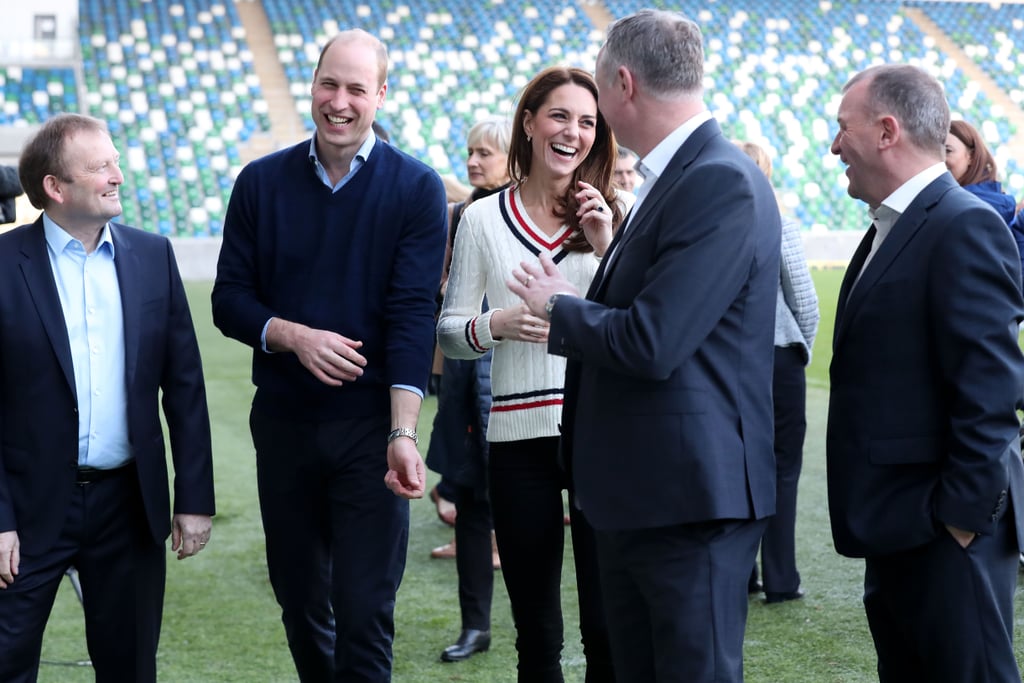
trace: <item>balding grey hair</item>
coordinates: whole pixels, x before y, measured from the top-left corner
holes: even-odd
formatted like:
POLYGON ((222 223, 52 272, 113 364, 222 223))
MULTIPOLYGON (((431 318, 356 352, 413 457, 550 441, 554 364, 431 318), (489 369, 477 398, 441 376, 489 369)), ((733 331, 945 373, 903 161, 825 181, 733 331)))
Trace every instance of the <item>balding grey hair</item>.
POLYGON ((625 66, 648 94, 659 99, 677 99, 685 97, 699 97, 703 90, 703 39, 698 25, 679 12, 645 9, 614 22, 608 30, 606 42, 601 51, 598 77, 606 83, 620 66, 625 66))
POLYGON ((946 139, 950 129, 950 111, 942 84, 920 67, 903 64, 890 64, 871 67, 860 72, 848 81, 843 89, 844 93, 861 81, 868 81, 868 105, 871 114, 876 116, 893 115, 911 142, 920 149, 944 154, 946 139))

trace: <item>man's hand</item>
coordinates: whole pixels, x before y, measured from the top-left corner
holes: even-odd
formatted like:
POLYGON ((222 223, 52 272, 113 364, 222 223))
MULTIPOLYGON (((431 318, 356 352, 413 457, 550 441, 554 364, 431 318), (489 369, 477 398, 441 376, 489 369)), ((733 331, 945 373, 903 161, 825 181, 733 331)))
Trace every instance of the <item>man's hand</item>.
POLYGON ((181 560, 195 555, 204 548, 210 538, 212 526, 211 516, 206 515, 184 514, 175 514, 172 519, 172 544, 171 549, 178 552, 177 559, 181 560))
POLYGON ((561 273, 549 255, 542 253, 537 263, 522 262, 519 269, 513 271, 511 280, 506 283, 510 291, 522 299, 534 315, 543 320, 549 319, 544 306, 553 294, 568 294, 579 297, 579 292, 561 273))
POLYGON ((267 329, 266 338, 267 347, 273 351, 290 351, 295 353, 301 364, 321 382, 331 386, 340 386, 347 382, 352 382, 362 375, 367 360, 357 351, 362 346, 362 342, 350 339, 334 332, 316 329, 277 318, 272 318, 267 329))
POLYGON ((19 573, 20 557, 20 540, 16 531, 9 531, 5 532, 0 532, 0 589, 5 589, 14 582, 14 577, 19 573))
POLYGON ((407 499, 417 499, 423 497, 425 489, 425 470, 423 461, 418 451, 416 443, 412 439, 405 437, 397 437, 388 444, 387 455, 388 470, 384 480, 386 485, 394 494, 407 499))
POLYGON ((975 533, 954 527, 947 524, 945 527, 961 547, 966 549, 977 535, 975 533))

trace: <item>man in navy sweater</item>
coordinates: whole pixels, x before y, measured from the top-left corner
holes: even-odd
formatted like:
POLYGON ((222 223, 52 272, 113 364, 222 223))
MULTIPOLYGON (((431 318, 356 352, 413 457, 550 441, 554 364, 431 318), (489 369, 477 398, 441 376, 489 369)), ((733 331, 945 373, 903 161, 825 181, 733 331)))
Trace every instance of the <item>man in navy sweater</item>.
POLYGON ((390 681, 395 598, 404 568, 408 537, 409 499, 423 496, 425 476, 415 430, 432 356, 434 299, 444 252, 446 208, 443 183, 433 170, 376 138, 370 126, 386 95, 387 53, 381 41, 358 29, 332 37, 321 53, 312 84, 313 138, 250 163, 239 175, 226 213, 224 236, 212 298, 214 322, 223 333, 253 347, 253 381, 256 386, 250 421, 258 468, 258 489, 265 532, 269 573, 299 677, 304 681, 390 681))

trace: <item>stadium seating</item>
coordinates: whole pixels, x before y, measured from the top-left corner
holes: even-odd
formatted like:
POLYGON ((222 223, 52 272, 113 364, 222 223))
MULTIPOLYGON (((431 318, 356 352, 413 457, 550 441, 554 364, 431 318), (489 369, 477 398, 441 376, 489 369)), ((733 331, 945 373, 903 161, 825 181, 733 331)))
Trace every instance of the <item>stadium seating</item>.
POLYGON ((238 147, 258 131, 269 130, 267 107, 251 68, 252 57, 233 1, 153 0, 144 3, 80 0, 80 33, 87 112, 107 121, 125 162, 124 221, 168 235, 217 235, 222 229, 223 211, 234 177, 240 169, 238 147))
MULTIPOLYGON (((861 229, 867 224, 862 204, 848 200, 841 164, 828 150, 836 130, 835 117, 843 84, 855 72, 879 62, 912 62, 929 70, 944 83, 954 112, 973 121, 990 121, 1005 141, 1015 132, 1007 119, 949 58, 935 49, 930 38, 905 16, 901 2, 890 0, 835 2, 776 2, 772 0, 607 0, 612 14, 620 17, 646 5, 680 10, 696 20, 704 32, 706 56, 705 86, 713 110, 728 136, 753 140, 767 147, 775 163, 774 182, 786 207, 793 212, 804 226, 818 226, 822 229, 861 229)), ((946 7, 955 14, 959 3, 926 3, 946 7)), ((1009 168, 1022 186, 1024 178, 1016 166, 1009 168)))
MULTIPOLYGON (((864 209, 846 196, 841 164, 829 151, 842 84, 852 73, 879 61, 909 61, 927 67, 945 83, 954 115, 978 124, 995 152, 1009 191, 1024 196, 1024 169, 999 148, 1018 132, 1008 116, 911 19, 906 7, 921 9, 1017 103, 1024 102, 1024 61, 1016 47, 1024 38, 1024 6, 911 0, 605 0, 611 16, 621 16, 647 5, 681 10, 698 21, 704 31, 707 62, 705 84, 711 108, 729 137, 750 139, 765 145, 773 155, 780 198, 807 229, 863 229, 864 209)), ((169 235, 217 235, 221 231, 224 208, 241 161, 241 148, 255 133, 269 130, 270 121, 234 0, 80 0, 83 90, 77 95, 74 69, 0 68, 0 125, 34 124, 54 112, 80 110, 108 120, 125 161, 124 220, 169 235)), ((311 132, 309 85, 321 45, 338 29, 358 26, 378 35, 388 44, 392 63, 387 101, 378 118, 396 145, 445 173, 464 175, 466 133, 475 120, 490 114, 510 115, 520 89, 539 69, 557 62, 592 69, 603 35, 575 0, 535 0, 516 4, 467 0, 262 0, 299 115, 311 132)))
POLYGON ((0 125, 30 125, 39 123, 55 113, 79 111, 79 106, 74 71, 70 68, 41 68, 10 66, 0 68, 0 125))
POLYGON ((361 27, 387 42, 392 65, 386 106, 379 119, 404 150, 434 166, 439 172, 464 174, 465 142, 468 129, 481 115, 510 112, 516 94, 539 69, 555 62, 592 67, 600 41, 592 23, 574 1, 542 0, 515 6, 470 1, 430 0, 411 2, 344 0, 329 4, 315 1, 264 0, 280 56, 299 109, 311 131, 309 86, 321 45, 340 28, 361 27))

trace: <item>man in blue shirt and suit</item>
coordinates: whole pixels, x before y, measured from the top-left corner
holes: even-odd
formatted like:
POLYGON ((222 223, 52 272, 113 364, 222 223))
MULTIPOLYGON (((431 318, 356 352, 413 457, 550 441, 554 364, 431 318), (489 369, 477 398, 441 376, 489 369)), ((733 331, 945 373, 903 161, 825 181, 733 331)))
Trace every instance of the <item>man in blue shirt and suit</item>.
POLYGON ((35 681, 44 629, 63 574, 71 566, 77 568, 83 592, 88 649, 98 681, 154 682, 166 574, 165 541, 169 533, 179 559, 197 554, 209 540, 214 503, 210 429, 199 350, 183 287, 169 240, 110 221, 121 213, 119 156, 102 121, 67 113, 50 119, 25 146, 20 162, 19 176, 32 205, 44 211, 38 220, 0 236, 0 676, 7 683, 35 681), (161 399, 170 437, 174 472, 173 518, 159 406, 161 399))
POLYGON ((942 84, 916 66, 883 64, 857 74, 845 85, 838 113, 839 129, 830 149, 847 165, 848 194, 867 203, 873 224, 853 256, 840 290, 833 341, 827 445, 829 508, 836 550, 845 556, 866 558, 863 601, 878 657, 878 674, 883 683, 915 680, 942 683, 1021 681, 1013 650, 1013 604, 1024 519, 1024 474, 1018 440, 1024 361, 1018 343, 1018 324, 1024 316, 1019 255, 1003 219, 986 203, 960 187, 945 166, 945 141, 951 121, 942 84))
POLYGON ((781 225, 773 190, 753 161, 723 136, 702 101, 703 53, 700 28, 677 12, 644 10, 613 23, 596 64, 600 108, 621 143, 638 153, 645 178, 632 211, 605 256, 586 297, 580 299, 549 260, 525 265, 510 284, 536 315, 551 319, 549 352, 568 357, 562 430, 564 455, 576 485, 575 501, 595 527, 616 680, 630 682, 741 681, 749 570, 768 517, 775 512, 772 385, 775 307, 780 269, 781 225))

